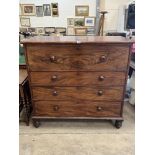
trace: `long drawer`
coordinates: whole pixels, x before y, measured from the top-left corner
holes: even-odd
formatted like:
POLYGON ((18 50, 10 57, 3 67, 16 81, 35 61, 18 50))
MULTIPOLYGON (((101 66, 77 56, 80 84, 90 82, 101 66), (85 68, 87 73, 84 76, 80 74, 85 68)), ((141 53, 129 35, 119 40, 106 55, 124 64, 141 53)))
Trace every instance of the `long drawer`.
POLYGON ((38 102, 34 102, 35 109, 34 111, 34 115, 37 116, 41 116, 60 117, 83 117, 87 116, 94 117, 115 117, 120 116, 121 107, 121 103, 119 102, 93 102, 83 101, 79 102, 63 101, 36 101, 38 102))
POLYGON ((126 71, 128 59, 129 51, 128 47, 124 46, 111 46, 113 47, 107 46, 92 46, 94 45, 81 46, 79 50, 75 47, 78 45, 67 46, 63 45, 64 46, 56 46, 50 45, 46 44, 48 45, 32 46, 33 45, 27 47, 27 56, 29 64, 29 69, 32 71, 72 71, 81 70, 86 71, 84 70, 91 71, 102 71, 106 70, 115 71, 126 71))
POLYGON ((92 85, 109 86, 124 85, 125 77, 125 72, 32 72, 30 73, 31 83, 32 85, 43 86, 48 86, 52 85, 57 86, 77 86, 92 85))
POLYGON ((32 89, 33 99, 36 100, 96 100, 101 101, 99 100, 116 101, 121 101, 122 99, 123 91, 123 87, 110 87, 106 88, 100 87, 33 87, 32 89))

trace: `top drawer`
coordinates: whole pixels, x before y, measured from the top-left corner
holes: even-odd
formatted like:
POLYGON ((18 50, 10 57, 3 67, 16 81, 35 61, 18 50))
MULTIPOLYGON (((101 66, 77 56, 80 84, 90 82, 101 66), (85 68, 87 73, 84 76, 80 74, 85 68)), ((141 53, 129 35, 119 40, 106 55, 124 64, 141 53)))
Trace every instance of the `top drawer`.
POLYGON ((33 45, 27 45, 27 56, 29 68, 32 71, 73 71, 80 70, 87 71, 85 70, 92 71, 101 71, 108 70, 115 71, 126 71, 127 67, 129 52, 129 46, 111 45, 110 44, 106 46, 100 45, 86 44, 85 46, 84 44, 80 45, 74 44, 76 45, 53 45, 47 44, 41 45, 35 44, 33 45))

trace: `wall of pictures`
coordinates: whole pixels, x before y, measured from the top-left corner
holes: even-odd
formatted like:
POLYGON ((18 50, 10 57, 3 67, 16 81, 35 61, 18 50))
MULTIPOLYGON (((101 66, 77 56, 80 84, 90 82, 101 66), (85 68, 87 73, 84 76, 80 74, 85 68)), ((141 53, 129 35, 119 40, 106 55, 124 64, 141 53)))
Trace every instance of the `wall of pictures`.
POLYGON ((96 0, 80 0, 76 1, 70 0, 20 0, 20 2, 19 2, 21 5, 26 4, 33 4, 36 8, 36 13, 34 14, 28 14, 29 10, 28 10, 31 6, 28 8, 27 9, 27 14, 23 14, 23 11, 21 7, 19 7, 20 14, 20 18, 25 18, 23 19, 23 24, 22 26, 20 21, 20 27, 59 27, 63 27, 67 28, 68 24, 67 23, 67 18, 73 18, 77 17, 74 15, 76 14, 75 10, 75 6, 78 5, 85 5, 89 6, 89 16, 93 17, 96 16, 96 0), (54 4, 52 7, 52 3, 54 4), (55 5, 58 4, 58 6, 55 5), (49 9, 51 11, 48 11, 49 9), (43 9, 43 14, 42 12, 43 9), (50 9, 49 7, 50 5, 50 9), (47 11, 45 11, 46 9, 47 11), (26 18, 28 19, 25 19, 26 18))

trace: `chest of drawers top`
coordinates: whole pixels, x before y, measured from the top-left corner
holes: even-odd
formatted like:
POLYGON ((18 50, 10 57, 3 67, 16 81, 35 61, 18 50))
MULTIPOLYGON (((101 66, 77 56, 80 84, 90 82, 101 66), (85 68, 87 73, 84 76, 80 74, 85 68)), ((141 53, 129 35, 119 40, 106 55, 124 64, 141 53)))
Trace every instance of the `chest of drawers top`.
POLYGON ((53 36, 35 36, 33 37, 24 39, 20 42, 23 44, 30 44, 28 43, 32 44, 37 43, 43 44, 41 43, 51 43, 58 44, 65 43, 76 44, 74 43, 78 44, 89 43, 87 44, 92 43, 97 43, 97 44, 99 43, 110 44, 108 43, 113 44, 122 44, 120 43, 126 44, 130 44, 134 42, 134 40, 125 38, 120 36, 59 36, 61 37, 53 36))

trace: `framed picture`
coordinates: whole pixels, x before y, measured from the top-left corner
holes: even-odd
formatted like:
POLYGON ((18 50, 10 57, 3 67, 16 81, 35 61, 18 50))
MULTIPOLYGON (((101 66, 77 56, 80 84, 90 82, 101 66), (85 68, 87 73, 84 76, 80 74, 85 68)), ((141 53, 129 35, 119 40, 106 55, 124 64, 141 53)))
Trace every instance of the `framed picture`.
POLYGON ((29 29, 28 27, 28 32, 35 33, 36 33, 36 28, 34 28, 30 27, 29 29))
POLYGON ((43 8, 44 16, 51 16, 51 9, 50 4, 43 4, 43 8))
POLYGON ((52 16, 54 17, 58 17, 59 15, 58 9, 52 9, 52 16))
POLYGON ((90 27, 94 27, 95 25, 95 17, 85 17, 85 26, 90 27))
POLYGON ((45 34, 44 29, 43 27, 38 27, 37 29, 36 27, 36 32, 38 35, 45 34))
POLYGON ((51 3, 52 7, 52 9, 58 9, 58 3, 51 3))
POLYGON ((20 18, 20 20, 21 26, 28 27, 30 27, 30 18, 20 18))
POLYGON ((67 27, 67 35, 72 35, 70 36, 75 35, 75 31, 74 27, 67 27))
POLYGON ((52 9, 52 16, 54 17, 58 17, 59 15, 58 7, 58 3, 51 3, 52 9))
POLYGON ((43 17, 43 6, 36 6, 36 16, 39 17, 43 17))
POLYGON ((62 27, 56 27, 55 30, 57 34, 61 34, 66 35, 66 28, 62 27))
POLYGON ((74 18, 67 18, 67 25, 70 26, 74 26, 74 18))
POLYGON ((27 16, 35 16, 36 12, 35 5, 33 4, 21 4, 21 14, 27 16))
POLYGON ((87 33, 87 28, 75 28, 75 35, 82 36, 86 35, 87 33))
POLYGON ((87 35, 95 35, 95 29, 93 28, 87 28, 87 35))
POLYGON ((27 32, 27 28, 19 28, 19 31, 22 32, 27 32))
POLYGON ((46 34, 56 33, 55 32, 55 27, 45 27, 44 29, 46 34))
POLYGON ((74 25, 75 27, 79 27, 84 26, 84 18, 75 18, 74 21, 74 25))
POLYGON ((75 15, 78 16, 89 16, 89 6, 86 6, 82 5, 80 6, 75 6, 75 15))

